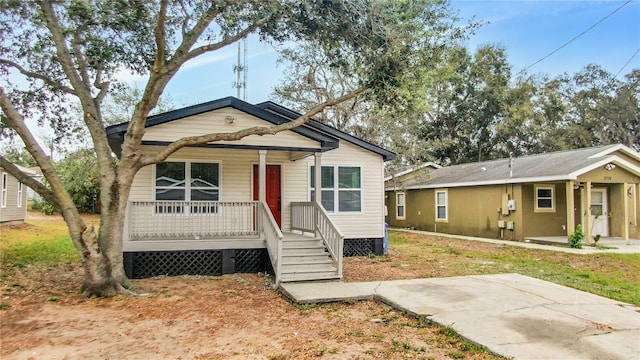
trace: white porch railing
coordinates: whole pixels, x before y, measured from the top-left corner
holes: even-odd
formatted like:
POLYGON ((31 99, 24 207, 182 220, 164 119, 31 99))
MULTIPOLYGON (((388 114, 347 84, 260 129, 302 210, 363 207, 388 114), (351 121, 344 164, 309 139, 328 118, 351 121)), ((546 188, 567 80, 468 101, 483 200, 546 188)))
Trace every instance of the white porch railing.
POLYGON ((190 239, 225 237, 229 236, 240 237, 257 237, 259 228, 256 217, 258 205, 258 201, 241 202, 191 201, 132 201, 129 205, 129 239, 133 240, 166 238, 171 239, 192 238, 190 239))
POLYGON ((291 227, 292 231, 300 231, 303 233, 313 233, 320 237, 330 254, 336 265, 338 276, 342 278, 342 264, 344 240, 344 236, 333 223, 322 206, 315 202, 294 202, 290 204, 291 206, 291 227))
POLYGON ((273 268, 275 276, 275 286, 277 287, 280 282, 282 271, 283 235, 267 204, 264 201, 259 204, 259 225, 262 230, 267 247, 268 252, 273 268))

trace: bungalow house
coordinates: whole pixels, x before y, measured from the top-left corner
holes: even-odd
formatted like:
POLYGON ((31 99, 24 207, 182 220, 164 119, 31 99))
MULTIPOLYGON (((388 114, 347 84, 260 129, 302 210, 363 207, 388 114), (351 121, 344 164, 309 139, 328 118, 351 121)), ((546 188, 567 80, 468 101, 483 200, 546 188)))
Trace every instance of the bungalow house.
MULTIPOLYGON (((26 217, 27 211, 27 186, 17 180, 17 179, 0 167, 0 226, 5 225, 23 223, 26 217)), ((36 176, 36 172, 26 168, 18 166, 21 171, 31 176, 36 176)))
POLYGON ((444 233, 516 240, 537 237, 567 236, 575 231, 577 224, 582 224, 586 240, 597 235, 604 237, 638 238, 640 234, 640 154, 623 145, 609 145, 528 156, 520 158, 471 163, 401 174, 385 181, 388 222, 393 227, 408 227, 444 233))
MULTIPOLYGON (((273 271, 276 282, 340 278, 342 274, 342 256, 382 253, 384 230, 384 162, 395 157, 394 153, 311 119, 306 125, 273 135, 249 136, 237 141, 218 142, 184 148, 176 152, 165 162, 141 169, 134 179, 127 212, 123 247, 126 273, 129 277, 136 278, 165 274, 170 275, 273 271)), ((151 153, 182 137, 211 133, 233 132, 250 127, 280 124, 296 118, 300 115, 270 101, 254 105, 229 97, 149 117, 142 143, 143 151, 151 153)), ((107 127, 107 133, 113 149, 118 155, 128 123, 107 127)))

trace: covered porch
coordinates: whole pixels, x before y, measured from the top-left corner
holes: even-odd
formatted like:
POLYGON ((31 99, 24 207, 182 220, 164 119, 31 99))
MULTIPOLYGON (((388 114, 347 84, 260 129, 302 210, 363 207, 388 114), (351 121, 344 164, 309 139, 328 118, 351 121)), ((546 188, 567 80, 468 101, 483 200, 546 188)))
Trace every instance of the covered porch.
MULTIPOLYGON (((321 191, 311 191, 312 201, 290 201, 301 197, 288 196, 281 172, 287 163, 281 163, 283 155, 297 159, 304 156, 303 152, 268 151, 275 153, 280 162, 277 166, 267 160, 268 150, 258 149, 256 161, 245 160, 245 166, 236 164, 239 169, 244 169, 244 174, 232 183, 245 182, 244 194, 250 194, 254 200, 248 201, 160 200, 130 200, 127 210, 124 249, 125 253, 164 252, 182 253, 187 252, 257 250, 264 249, 276 282, 341 278, 344 236, 332 221, 315 196, 321 191), (269 176, 269 167, 274 167, 277 176, 269 176), (254 180, 247 182, 247 176, 254 180)), ((220 184, 230 179, 191 178, 186 174, 184 180, 171 178, 166 182, 167 174, 154 169, 155 197, 171 193, 198 198, 213 194, 217 200, 220 196, 220 184), (179 184, 180 192, 164 183, 179 184), (212 184, 205 189, 200 183, 212 184), (207 193, 195 195, 195 191, 207 193)), ((322 169, 322 152, 306 152, 306 156, 313 156, 315 169, 322 169)), ((301 167, 305 173, 297 175, 306 180, 309 170, 306 165, 301 167)), ((309 189, 305 185, 299 195, 309 197, 309 189)), ((196 166, 192 164, 185 167, 187 172, 196 166)), ((243 148, 242 153, 251 153, 243 148)), ((222 258, 222 268, 226 267, 222 258)))
MULTIPOLYGON (((594 238, 599 238, 598 244, 617 239, 623 241, 631 241, 634 237, 638 237, 638 184, 623 182, 604 182, 592 181, 588 178, 584 180, 570 180, 565 182, 566 222, 566 236, 572 235, 578 224, 582 224, 586 245, 594 244, 594 238)), ((535 236, 528 239, 537 239, 535 236)))

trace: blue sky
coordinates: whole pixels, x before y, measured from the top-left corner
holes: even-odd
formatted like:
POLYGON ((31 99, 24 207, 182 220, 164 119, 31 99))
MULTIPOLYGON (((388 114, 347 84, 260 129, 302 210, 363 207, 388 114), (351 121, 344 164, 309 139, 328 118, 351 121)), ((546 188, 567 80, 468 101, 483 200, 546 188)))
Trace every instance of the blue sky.
MULTIPOLYGON (((471 51, 484 44, 497 44, 505 47, 515 74, 547 55, 604 18, 627 1, 505 1, 459 0, 450 2, 454 8, 459 9, 461 18, 470 19, 475 15, 475 21, 489 22, 476 31, 467 44, 471 51)), ((548 58, 528 70, 528 74, 545 73, 553 76, 565 73, 572 74, 592 63, 598 64, 613 74, 618 73, 640 47, 640 0, 633 0, 597 26, 548 58)), ((208 55, 185 65, 168 86, 165 92, 178 107, 204 102, 227 96, 236 96, 236 89, 231 86, 236 77, 232 70, 237 58, 237 45, 232 45, 214 54, 208 55)), ((273 87, 279 83, 285 66, 277 63, 277 53, 271 46, 259 43, 253 36, 249 41, 248 78, 247 100, 252 103, 269 100, 273 87)), ((640 52, 633 59, 617 77, 621 78, 633 68, 640 68, 640 52)))

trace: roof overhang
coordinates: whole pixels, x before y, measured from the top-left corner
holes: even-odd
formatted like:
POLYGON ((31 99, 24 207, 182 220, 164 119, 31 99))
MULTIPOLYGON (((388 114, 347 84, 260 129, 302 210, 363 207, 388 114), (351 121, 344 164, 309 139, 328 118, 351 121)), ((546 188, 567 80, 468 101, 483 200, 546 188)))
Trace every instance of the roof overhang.
POLYGON ((634 151, 630 148, 622 144, 618 144, 607 148, 602 151, 595 154, 589 157, 590 158, 596 158, 608 155, 614 152, 620 151, 621 152, 640 162, 640 154, 634 151))
MULTIPOLYGON (((279 125, 291 121, 291 120, 279 115, 243 101, 234 97, 225 98, 172 111, 148 117, 145 123, 145 128, 152 127, 196 115, 229 107, 246 113, 268 122, 274 125, 279 125)), ((312 151, 328 151, 339 147, 339 140, 335 137, 318 130, 305 125, 288 130, 306 137, 319 143, 319 147, 312 151)), ((106 128, 109 144, 119 157, 121 153, 121 145, 124 141, 124 137, 130 124, 127 122, 110 126, 106 128)), ((226 144, 219 146, 214 143, 210 143, 200 147, 221 147, 232 148, 226 144)), ((252 149, 257 147, 247 147, 252 149)))
POLYGON ((406 186, 401 188, 395 187, 386 187, 385 191, 426 189, 464 187, 476 186, 497 185, 524 183, 564 181, 577 180, 579 176, 583 175, 600 167, 602 167, 610 163, 625 169, 635 175, 640 177, 640 167, 633 164, 628 161, 617 156, 613 155, 602 159, 598 161, 568 174, 564 174, 549 176, 518 178, 508 178, 480 181, 445 183, 436 183, 413 185, 406 186))
MULTIPOLYGON (((362 148, 380 155, 385 162, 397 158, 395 153, 356 137, 346 133, 316 120, 311 119, 305 124, 312 128, 323 132, 331 136, 351 143, 362 148)), ((273 102, 268 101, 256 105, 256 106, 279 115, 287 118, 291 120, 296 119, 301 116, 301 114, 273 102)))
POLYGON ((412 167, 408 169, 395 174, 384 178, 384 181, 388 181, 394 178, 395 178, 409 174, 415 171, 420 170, 426 167, 432 167, 435 169, 441 168, 442 166, 438 164, 431 162, 426 162, 414 167, 412 167))

